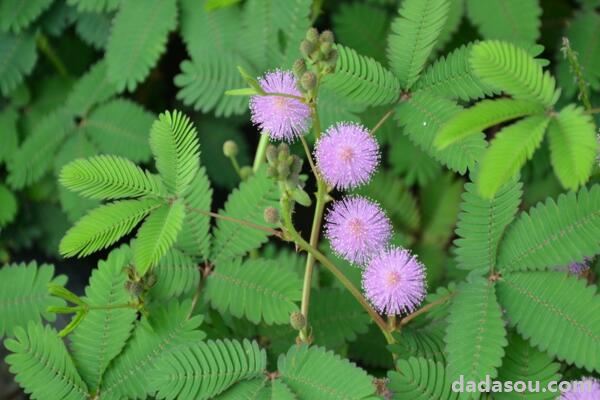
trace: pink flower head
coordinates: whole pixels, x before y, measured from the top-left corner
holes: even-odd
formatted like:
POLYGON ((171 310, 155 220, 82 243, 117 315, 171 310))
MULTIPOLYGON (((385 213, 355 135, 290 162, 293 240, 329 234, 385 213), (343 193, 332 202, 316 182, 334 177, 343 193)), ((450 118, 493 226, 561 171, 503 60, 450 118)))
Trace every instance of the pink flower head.
POLYGON ((390 239, 392 231, 391 222, 377 204, 359 196, 350 196, 334 202, 326 217, 326 236, 330 240, 331 246, 335 253, 352 263, 359 264, 365 264, 371 256, 385 247, 390 239))
POLYGON ((423 300, 426 294, 425 267, 406 249, 393 247, 382 252, 371 260, 363 274, 363 288, 368 299, 379 312, 389 315, 395 315, 404 312, 412 312, 423 300))
POLYGON ((579 262, 574 262, 569 265, 568 269, 571 274, 576 275, 581 275, 588 271, 590 268, 589 263, 590 259, 586 257, 583 261, 579 262))
POLYGON ((316 145, 315 154, 317 165, 325 181, 332 186, 344 190, 356 187, 369 181, 379 163, 379 146, 376 139, 362 126, 354 123, 340 123, 328 129, 324 136, 320 138, 316 145))
MULTIPOLYGON (((254 124, 262 130, 267 132, 272 140, 284 140, 289 142, 306 133, 310 125, 311 110, 308 105, 297 99, 287 97, 271 95, 257 95, 251 97, 250 102, 251 117, 254 124)), ((267 93, 278 93, 302 97, 297 87, 296 80, 292 72, 276 70, 267 74, 259 80, 260 87, 267 93)))
POLYGON ((563 400, 595 400, 600 399, 600 380, 591 377, 589 378, 584 378, 580 381, 571 382, 571 389, 562 393, 560 399, 563 400))

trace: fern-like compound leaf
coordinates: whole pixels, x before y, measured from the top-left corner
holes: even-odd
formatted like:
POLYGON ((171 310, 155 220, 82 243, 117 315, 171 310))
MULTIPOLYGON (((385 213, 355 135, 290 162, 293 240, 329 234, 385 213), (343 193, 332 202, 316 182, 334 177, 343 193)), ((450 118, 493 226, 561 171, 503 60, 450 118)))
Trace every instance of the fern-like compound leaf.
POLYGON ((18 205, 17 200, 13 192, 9 190, 6 186, 0 184, 0 229, 14 220, 18 210, 18 205))
POLYGON ((169 205, 164 205, 152 212, 139 229, 136 238, 133 249, 135 267, 142 276, 152 267, 156 265, 160 260, 174 244, 181 230, 185 214, 185 206, 182 200, 180 199, 169 205))
POLYGON ((549 145, 551 152, 551 161, 556 175, 565 188, 575 190, 589 179, 597 152, 597 144, 595 134, 596 129, 591 115, 584 113, 583 109, 570 105, 562 109, 551 121, 548 130, 549 145))
POLYGON ((507 231, 498 251, 498 267, 501 272, 526 271, 541 270, 583 261, 584 257, 592 257, 600 252, 600 185, 594 185, 590 190, 583 188, 577 193, 572 192, 559 196, 556 202, 550 198, 543 204, 539 204, 527 213, 522 213, 516 221, 507 231))
POLYGON ((76 7, 79 12, 94 12, 98 13, 103 12, 112 11, 116 10, 123 1, 124 0, 67 0, 67 3, 76 7))
POLYGON ((414 328, 409 326, 403 327, 401 335, 399 335, 397 343, 388 347, 394 353, 398 359, 402 359, 407 360, 414 357, 427 359, 437 363, 438 362, 445 364, 446 360, 444 337, 445 324, 432 323, 423 327, 414 328))
POLYGON ((442 149, 450 145, 471 135, 476 134, 490 127, 510 120, 529 115, 543 113, 543 107, 537 103, 525 100, 503 99, 496 99, 494 100, 484 100, 478 103, 466 110, 458 114, 447 122, 440 130, 435 140, 434 144, 442 149))
POLYGON ((360 54, 374 59, 379 62, 385 62, 385 42, 380 39, 386 36, 389 26, 389 18, 386 11, 373 5, 354 2, 356 3, 342 3, 339 8, 339 11, 333 15, 333 24, 337 42, 356 50, 360 54))
POLYGON ((184 348, 203 339, 206 335, 198 329, 203 319, 199 316, 189 317, 191 302, 178 303, 177 301, 170 301, 150 310, 150 316, 143 318, 134 331, 133 335, 122 352, 114 361, 107 371, 99 392, 102 393, 102 399, 108 400, 135 399, 145 399, 154 393, 150 384, 150 375, 158 360, 162 357, 180 348, 184 348))
POLYGON ((328 400, 345 399, 365 399, 374 400, 378 398, 375 394, 375 387, 372 382, 373 378, 352 363, 331 352, 319 347, 309 347, 305 345, 293 345, 286 354, 280 356, 278 360, 278 369, 282 380, 299 398, 328 400))
POLYGON ((229 400, 250 399, 273 400, 299 400, 295 393, 293 393, 289 387, 279 379, 272 380, 268 378, 255 378, 255 379, 243 381, 238 383, 230 389, 215 398, 215 400, 229 400))
POLYGON ((16 33, 18 33, 25 29, 51 5, 54 0, 33 0, 24 2, 17 0, 5 0, 0 3, 0 31, 10 31, 16 33))
MULTIPOLYGON (((230 195, 221 214, 226 217, 241 219, 252 224, 267 227, 263 217, 264 209, 269 206, 279 208, 278 198, 279 194, 276 182, 267 176, 265 168, 261 168, 256 174, 240 184, 239 188, 234 190, 230 195)), ((268 233, 250 226, 239 224, 222 219, 218 219, 214 230, 211 254, 211 261, 218 265, 223 261, 245 255, 267 241, 268 233)))
POLYGON ((246 340, 242 342, 227 339, 221 340, 201 342, 180 348, 166 355, 158 360, 153 373, 150 377, 151 386, 157 391, 156 399, 201 400, 210 399, 226 390, 237 382, 258 377, 264 373, 266 368, 266 352, 258 347, 257 343, 246 340))
MULTIPOLYGON (((507 382, 507 381, 514 382, 520 381, 531 382, 543 389, 536 393, 527 393, 526 399, 545 400, 555 399, 556 393, 544 393, 543 390, 552 381, 560 381, 560 364, 554 361, 552 357, 534 348, 517 334, 513 333, 509 338, 509 342, 503 362, 502 366, 499 368, 497 380, 507 382)), ((495 393, 493 397, 502 400, 518 400, 524 398, 524 393, 508 392, 503 393, 495 393)))
POLYGON ((399 360, 397 364, 397 371, 388 372, 389 386, 394 399, 409 399, 420 400, 443 399, 453 400, 459 398, 459 393, 452 392, 451 387, 452 381, 443 363, 437 362, 419 357, 410 357, 412 358, 399 360))
POLYGON ((154 175, 142 169, 127 159, 121 157, 106 155, 101 155, 83 159, 76 159, 62 168, 59 179, 60 183, 71 190, 79 193, 83 196, 92 199, 104 199, 108 200, 142 196, 159 197, 165 196, 161 181, 154 175))
MULTIPOLYGON (((466 183, 461 205, 461 210, 455 233, 460 237, 454 241, 456 248, 455 252, 458 265, 461 269, 487 271, 494 270, 496 266, 497 252, 499 244, 507 227, 513 220, 518 210, 521 201, 522 185, 516 179, 504 185, 492 199, 487 199, 480 196, 476 189, 476 183, 466 183)), ((477 182, 477 176, 473 182, 477 182)))
POLYGON ((19 326, 24 326, 31 321, 39 324, 42 320, 55 321, 55 315, 46 311, 49 306, 64 306, 65 302, 61 299, 49 295, 48 284, 65 285, 67 280, 66 275, 54 276, 54 269, 53 265, 43 264, 38 266, 36 262, 27 263, 11 264, 0 268, 0 337, 11 333, 19 326))
POLYGON ((153 271, 156 278, 156 282, 149 292, 152 299, 160 301, 170 300, 172 298, 191 293, 198 286, 200 279, 200 273, 198 264, 189 256, 175 249, 170 249, 161 259, 156 266, 153 271))
POLYGON ((482 36, 486 39, 494 39, 503 40, 527 47, 536 43, 540 36, 541 18, 542 10, 538 0, 488 0, 484 1, 472 0, 466 0, 467 15, 472 23, 477 27, 482 36))
POLYGON ((201 167, 186 193, 184 193, 183 200, 187 213, 175 246, 186 254, 199 260, 208 260, 210 252, 210 232, 211 221, 209 216, 204 214, 203 211, 211 210, 212 196, 213 192, 204 167, 201 167))
POLYGON ((178 111, 162 113, 152 127, 150 135, 150 143, 156 162, 156 166, 162 179, 168 191, 172 194, 179 196, 187 189, 199 170, 199 156, 200 152, 196 129, 188 117, 178 111))
POLYGON ((7 166, 9 171, 8 182, 12 187, 19 189, 32 184, 36 182, 40 179, 52 168, 53 156, 60 147, 64 139, 74 128, 72 117, 65 109, 59 109, 45 117, 36 124, 31 135, 27 137, 15 154, 12 156, 7 166))
POLYGON ((482 155, 486 145, 483 134, 473 135, 442 150, 437 150, 433 145, 434 139, 438 131, 452 118, 461 113, 462 108, 453 101, 435 96, 425 91, 421 91, 414 94, 406 101, 401 102, 396 109, 395 118, 405 129, 404 133, 408 135, 409 139, 429 155, 449 168, 462 174, 466 172, 467 168, 472 168, 482 155))
POLYGON ((106 47, 107 40, 110 34, 112 19, 110 14, 103 14, 91 12, 85 12, 77 15, 77 19, 75 27, 76 32, 81 39, 88 44, 98 50, 102 50, 106 47))
POLYGON ((7 161, 16 151, 18 146, 18 137, 17 124, 19 115, 15 108, 11 107, 6 107, 0 114, 0 163, 7 161))
POLYGON ((146 199, 142 200, 124 200, 101 206, 91 211, 83 217, 71 228, 67 232, 60 243, 59 251, 63 256, 70 257, 76 256, 83 257, 105 248, 111 245, 130 232, 152 211, 160 207, 163 202, 153 199, 146 199))
POLYGON ((83 128, 86 134, 97 147, 103 153, 123 156, 135 162, 145 162, 150 159, 151 153, 148 138, 151 126, 154 120, 154 115, 132 101, 119 98, 98 106, 84 121, 83 128))
POLYGON ((121 90, 126 89, 132 92, 141 81, 145 79, 157 62, 160 56, 165 50, 169 32, 175 28, 177 23, 177 7, 176 0, 128 0, 122 2, 113 23, 106 49, 106 60, 108 68, 108 78, 121 90))
POLYGON ((10 366, 10 371, 15 375, 15 379, 33 399, 46 400, 83 400, 88 399, 88 390, 85 383, 80 376, 62 340, 53 328, 30 322, 26 328, 19 327, 14 331, 15 337, 8 339, 4 342, 7 349, 12 353, 6 357, 6 361, 10 366))
POLYGON ((341 45, 337 45, 338 56, 335 71, 324 80, 323 85, 332 91, 349 100, 355 103, 372 106, 388 104, 393 102, 400 96, 400 84, 397 78, 389 71, 378 62, 371 58, 360 55, 354 50, 341 45))
POLYGON ((91 309, 71 335, 71 343, 72 355, 78 370, 91 392, 96 392, 100 385, 103 375, 110 363, 122 350, 131 333, 136 316, 136 310, 132 308, 109 308, 113 306, 126 304, 131 301, 131 295, 126 291, 127 274, 125 270, 131 258, 131 251, 127 245, 112 251, 106 260, 100 261, 97 268, 92 273, 89 284, 86 290, 84 299, 88 305, 107 307, 103 309, 91 309))
POLYGON ((600 298, 594 285, 587 286, 586 281, 561 272, 517 272, 507 274, 499 281, 497 290, 500 303, 506 311, 508 319, 523 337, 530 340, 532 345, 549 354, 567 362, 591 371, 600 371, 600 298))
POLYGON ((5 96, 11 93, 23 80, 26 75, 30 74, 37 60, 35 38, 33 34, 27 33, 16 35, 5 33, 0 33, 0 52, 3 56, 2 63, 0 63, 0 93, 5 96))
POLYGON ((91 67, 74 85, 65 102, 65 107, 78 116, 85 117, 95 105, 102 103, 114 96, 119 92, 116 85, 110 81, 107 75, 107 68, 106 61, 103 59, 91 67))
POLYGON ((296 273, 288 268, 282 268, 275 260, 252 259, 243 263, 238 260, 220 263, 210 275, 206 282, 206 296, 212 306, 223 312, 228 312, 237 317, 244 317, 257 324, 263 320, 268 324, 284 324, 289 322, 290 313, 298 310, 297 302, 301 299, 301 280, 296 273))
POLYGON ((490 199, 494 197, 500 188, 514 177, 527 160, 531 158, 534 152, 541 143, 550 119, 544 115, 532 115, 502 129, 497 135, 484 155, 481 163, 479 179, 477 184, 479 193, 483 198, 490 199))
POLYGON ((450 1, 446 0, 406 0, 402 4, 397 18, 392 22, 390 35, 388 41, 388 57, 393 70, 400 82, 400 86, 404 89, 410 89, 417 80, 427 60, 433 49, 447 19, 450 1))
POLYGON ((464 45, 444 57, 441 57, 425 71, 415 85, 415 90, 424 90, 441 97, 466 101, 477 99, 492 95, 495 93, 489 86, 484 84, 474 73, 469 62, 470 53, 472 47, 468 45, 464 45))
POLYGON ((507 42, 493 40, 478 43, 473 46, 470 58, 470 63, 473 70, 482 81, 498 91, 503 91, 517 99, 529 100, 537 102, 548 109, 556 102, 559 93, 556 89, 556 83, 554 79, 548 72, 544 72, 540 64, 525 50, 507 42))
POLYGON ((388 160, 394 173, 402 177, 406 185, 411 186, 415 184, 422 187, 426 185, 440 175, 441 171, 441 166, 436 160, 415 144, 405 135, 397 135, 391 143, 391 147, 388 156, 388 160))
POLYGON ((501 309, 496 296, 496 291, 494 283, 478 276, 471 282, 466 282, 460 286, 452 300, 445 339, 449 375, 455 380, 462 374, 465 380, 481 381, 486 379, 487 374, 493 378, 497 376, 497 368, 501 366, 504 353, 503 348, 507 346, 506 333, 501 309))

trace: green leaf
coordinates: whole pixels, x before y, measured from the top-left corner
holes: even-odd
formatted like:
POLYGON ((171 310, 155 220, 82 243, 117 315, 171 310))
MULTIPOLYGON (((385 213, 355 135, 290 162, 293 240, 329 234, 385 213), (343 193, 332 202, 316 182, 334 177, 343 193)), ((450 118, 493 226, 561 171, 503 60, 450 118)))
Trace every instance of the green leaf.
POLYGON ((35 261, 30 263, 10 264, 0 269, 0 338, 6 334, 12 334, 15 328, 19 326, 24 326, 31 321, 39 323, 43 320, 54 321, 55 315, 48 312, 47 308, 53 306, 57 307, 66 305, 62 299, 50 296, 48 289, 48 284, 59 285, 65 285, 67 280, 65 275, 54 276, 54 266, 47 264, 38 265, 35 261))
POLYGON ((0 229, 13 221, 17 213, 18 209, 18 205, 17 200, 14 194, 4 185, 0 184, 0 229))
POLYGON ((549 199, 543 204, 539 204, 527 213, 521 213, 515 223, 511 225, 499 247, 498 256, 498 269, 502 272, 537 270, 543 270, 559 266, 565 266, 576 261, 581 262, 586 257, 591 257, 600 252, 600 186, 594 185, 590 190, 583 188, 577 193, 560 194, 557 201, 549 199))
POLYGON ((473 45, 470 60, 471 67, 484 84, 488 85, 496 91, 503 91, 517 99, 528 100, 536 102, 547 108, 552 107, 557 100, 559 93, 556 89, 555 79, 548 72, 544 72, 540 64, 526 51, 510 43, 494 40, 481 42, 473 45))
MULTIPOLYGON (((507 382, 513 382, 520 381, 529 382, 534 382, 535 387, 539 384, 539 388, 546 388, 551 381, 555 381, 559 382, 561 376, 559 372, 560 367, 559 363, 554 362, 553 358, 544 353, 537 350, 531 346, 523 339, 518 335, 513 333, 509 338, 509 342, 503 362, 502 366, 499 368, 497 380, 507 382)), ((506 392, 502 393, 495 393, 493 397, 502 400, 520 400, 524 399, 548 400, 555 399, 555 393, 527 393, 506 392)))
POLYGON ((15 154, 10 159, 7 166, 9 173, 7 181, 13 188, 20 189, 32 184, 39 180, 51 169, 55 154, 62 144, 64 139, 74 128, 74 124, 70 114, 65 109, 59 109, 45 117, 36 124, 31 135, 27 137, 15 154))
POLYGON ((371 58, 360 55, 354 50, 338 44, 336 47, 338 55, 335 71, 324 79, 323 86, 342 97, 354 103, 365 105, 373 106, 389 104, 395 101, 400 94, 400 85, 398 79, 389 71, 378 62, 371 58))
POLYGON ((71 340, 72 355, 79 372, 87 384, 91 392, 95 392, 99 387, 105 372, 111 362, 122 350, 131 333, 137 314, 134 308, 107 308, 113 306, 126 304, 131 301, 131 296, 127 291, 125 285, 128 279, 125 269, 129 264, 131 257, 131 251, 126 245, 120 248, 112 251, 106 260, 101 260, 98 264, 98 269, 93 270, 88 287, 86 288, 84 301, 91 306, 97 306, 108 307, 105 309, 91 309, 70 336, 71 340))
POLYGON ((502 306, 506 311, 508 319, 523 337, 530 340, 532 345, 566 362, 588 370, 600 371, 600 298, 594 285, 587 286, 586 281, 561 272, 517 272, 506 274, 498 282, 498 297, 502 306))
POLYGON ((462 111, 462 107, 450 100, 437 97, 427 92, 416 92, 406 101, 401 102, 396 109, 394 118, 405 128, 404 132, 410 140, 430 156, 455 171, 464 174, 468 168, 472 168, 479 159, 484 151, 486 144, 483 134, 474 135, 463 141, 454 144, 438 152, 433 145, 434 139, 437 133, 449 120, 457 115, 462 111))
POLYGON ((424 327, 414 328, 410 326, 402 327, 402 333, 398 337, 397 343, 388 346, 389 350, 399 359, 407 360, 414 357, 427 359, 437 363, 438 362, 445 364, 446 360, 444 337, 445 324, 437 324, 433 323, 424 327))
POLYGON ((586 183, 590 176, 596 157, 598 144, 595 135, 596 128, 591 115, 585 114, 583 109, 570 105, 561 110, 556 117, 551 120, 548 131, 549 144, 551 152, 551 161, 556 175, 565 188, 574 190, 586 183))
POLYGON ((0 164, 4 161, 8 161, 9 157, 16 152, 18 145, 18 135, 17 124, 19 115, 13 107, 6 107, 0 114, 0 164))
POLYGON ((463 186, 463 180, 456 180, 452 174, 447 173, 424 188, 421 193, 422 229, 422 237, 421 239, 424 244, 432 244, 438 247, 443 247, 449 240, 452 236, 454 227, 456 223, 463 186))
POLYGON ((88 44, 98 50, 103 50, 106 46, 110 32, 112 21, 112 15, 103 14, 91 12, 86 12, 77 14, 77 19, 75 29, 81 39, 88 44))
POLYGON ((186 191, 199 170, 199 157, 200 153, 196 130, 189 118, 179 111, 161 113, 158 120, 154 122, 150 135, 150 143, 156 162, 156 166, 162 179, 168 191, 172 194, 179 196, 186 191))
MULTIPOLYGON (((440 58, 426 70, 415 86, 416 90, 428 91, 435 95, 450 99, 459 99, 465 101, 477 99, 493 95, 494 91, 488 86, 484 84, 474 73, 469 62, 472 45, 464 45, 445 56, 440 58)), ((454 0, 453 3, 459 3, 459 1, 454 0)))
POLYGON ((149 292, 152 299, 160 301, 168 300, 175 297, 192 293, 198 286, 200 279, 200 272, 198 264, 189 256, 175 249, 171 249, 163 256, 156 266, 153 271, 156 278, 156 282, 149 292))
POLYGON ((444 364, 423 358, 412 357, 407 360, 399 360, 397 364, 397 371, 388 372, 389 386, 393 395, 393 399, 412 399, 417 400, 446 399, 451 400, 459 398, 459 393, 454 393, 451 389, 451 380, 445 367, 444 364))
POLYGON ((204 339, 205 334, 198 329, 203 320, 202 316, 194 316, 190 318, 191 301, 180 303, 173 301, 172 302, 159 304, 157 308, 150 309, 150 317, 144 317, 138 325, 123 351, 113 362, 111 366, 107 371, 99 392, 102 393, 103 400, 113 400, 146 398, 154 394, 151 385, 150 376, 156 364, 161 357, 165 357, 172 352, 204 339))
POLYGON ((450 119, 440 130, 434 143, 440 150, 473 134, 477 134, 488 128, 510 120, 534 114, 540 114, 544 112, 543 107, 537 103, 525 100, 502 99, 486 100, 481 101, 450 119))
MULTIPOLYGON (((255 175, 240 184, 239 188, 233 191, 225 204, 224 209, 218 213, 224 217, 240 219, 250 223, 265 227, 275 227, 275 225, 268 225, 264 220, 263 216, 265 207, 272 207, 279 208, 279 194, 278 187, 275 181, 267 176, 265 168, 261 168, 255 175)), ((218 218, 214 229, 211 256, 211 261, 218 266, 223 262, 246 254, 266 242, 269 234, 253 227, 218 218)))
POLYGON ((484 155, 481 161, 480 173, 478 183, 478 192, 484 198, 489 199, 493 198, 501 187, 508 182, 516 175, 527 160, 531 158, 534 152, 541 143, 550 120, 548 116, 542 115, 530 116, 504 128, 497 133, 489 148, 484 155))
POLYGON ((139 229, 133 246, 134 264, 141 277, 151 268, 157 264, 160 260, 174 244, 181 230, 185 214, 185 205, 182 200, 178 200, 169 205, 164 205, 152 212, 139 229))
POLYGON ((233 260, 229 262, 221 262, 209 276, 206 282, 206 297, 213 307, 223 313, 228 312, 236 317, 244 317, 257 324, 262 320, 268 324, 288 324, 291 313, 298 310, 297 302, 301 299, 301 280, 296 273, 288 268, 282 268, 275 260, 251 259, 243 263, 239 260, 233 260))
POLYGON ((5 0, 0 3, 0 31, 18 33, 30 26, 30 24, 44 12, 53 2, 53 0, 30 0, 26 1, 14 0, 5 0))
MULTIPOLYGON (((275 60, 271 60, 271 63, 282 68, 291 68, 296 60, 301 57, 300 48, 299 44, 304 38, 308 29, 313 25, 312 14, 313 0, 294 0, 285 2, 277 1, 273 1, 273 25, 277 30, 276 34, 278 37, 279 45, 277 49, 282 55, 275 60)), ((267 67, 272 67, 272 64, 267 67)))
POLYGON ((152 124, 155 118, 153 114, 147 111, 139 105, 129 100, 118 98, 98 106, 84 121, 83 130, 100 151, 105 153, 123 156, 135 162, 144 162, 149 161, 151 154, 148 137, 152 124))
POLYGON ((478 270, 485 272, 495 270, 498 247, 507 227, 514 219, 520 205, 522 192, 522 184, 515 179, 504 185, 492 199, 485 199, 478 194, 476 187, 479 177, 472 174, 473 183, 465 183, 465 191, 462 196, 461 210, 455 233, 460 237, 454 241, 456 248, 455 252, 458 268, 469 270, 478 270))
POLYGON ((237 382, 262 376, 266 368, 266 354, 264 350, 260 349, 257 343, 246 340, 240 342, 226 339, 222 340, 201 342, 184 347, 170 353, 158 360, 154 372, 150 377, 150 382, 153 389, 157 391, 156 399, 202 400, 211 399, 237 382))
POLYGON ((37 60, 36 46, 34 35, 30 33, 21 34, 17 36, 12 34, 0 33, 0 54, 4 55, 0 67, 0 93, 5 96, 9 94, 20 85, 25 76, 31 73, 37 60))
POLYGON ((534 44, 539 40, 540 33, 542 9, 538 0, 488 0, 484 1, 474 0, 466 0, 467 11, 467 15, 472 23, 477 27, 482 36, 486 39, 495 39, 504 40, 527 47, 534 44))
POLYGON ((103 59, 91 67, 74 85, 66 100, 65 107, 78 116, 86 116, 95 105, 102 103, 109 99, 118 93, 117 87, 107 78, 107 67, 106 63, 103 59))
POLYGON ((429 155, 423 150, 411 142, 407 135, 400 134, 395 136, 391 142, 391 146, 388 156, 388 160, 394 173, 402 177, 406 185, 410 186, 414 185, 425 186, 439 176, 442 170, 440 165, 429 155))
POLYGON ((297 396, 290 390, 288 386, 279 379, 272 380, 268 378, 256 378, 251 380, 240 382, 238 383, 230 389, 215 398, 215 400, 229 400, 250 399, 273 400, 297 400, 297 396))
POLYGON ((60 243, 59 250, 60 254, 66 257, 76 256, 81 257, 86 256, 111 245, 130 232, 152 211, 160 207, 162 203, 158 200, 150 199, 142 200, 124 200, 101 206, 91 211, 67 231, 60 243))
POLYGON ((463 283, 459 288, 451 303, 445 339, 448 365, 448 374, 453 379, 457 379, 461 374, 465 381, 484 381, 488 375, 494 379, 497 375, 497 368, 501 366, 504 353, 503 348, 507 346, 506 333, 501 309, 496 296, 495 284, 486 279, 478 277, 472 281, 463 283))
POLYGON ((417 80, 425 64, 433 49, 447 19, 449 8, 449 0, 406 0, 402 4, 397 18, 392 22, 390 35, 388 41, 388 57, 393 70, 400 81, 400 86, 404 89, 410 89, 417 80))
POLYGON ((83 400, 88 399, 88 391, 86 385, 78 373, 74 363, 69 354, 63 342, 53 328, 30 322, 26 329, 19 327, 15 332, 15 338, 7 339, 4 343, 7 349, 12 353, 6 357, 6 361, 10 366, 10 371, 15 374, 15 380, 30 394, 32 399, 48 399, 83 400))
POLYGON ((106 48, 106 60, 108 68, 108 77, 121 90, 126 89, 132 92, 141 81, 145 79, 157 62, 166 47, 169 32, 177 26, 177 5, 175 0, 127 0, 122 3, 114 20, 106 48))
POLYGON ((76 6, 77 10, 80 12, 100 12, 111 11, 116 10, 119 6, 123 0, 67 0, 67 4, 76 6))
POLYGON ((71 162, 62 168, 58 181, 67 188, 80 194, 85 197, 93 199, 104 199, 108 200, 142 196, 163 197, 165 192, 158 177, 142 169, 127 159, 121 157, 105 155, 100 155, 84 159, 78 159, 71 162))
POLYGON ((347 399, 377 399, 375 392, 375 387, 372 382, 373 378, 352 363, 320 347, 309 347, 305 345, 293 345, 285 355, 281 355, 278 360, 278 368, 281 379, 292 390, 296 393, 299 398, 328 400, 347 399))
POLYGON ((206 11, 212 11, 220 8, 224 8, 233 6, 239 3, 241 1, 239 0, 206 0, 204 7, 206 11))

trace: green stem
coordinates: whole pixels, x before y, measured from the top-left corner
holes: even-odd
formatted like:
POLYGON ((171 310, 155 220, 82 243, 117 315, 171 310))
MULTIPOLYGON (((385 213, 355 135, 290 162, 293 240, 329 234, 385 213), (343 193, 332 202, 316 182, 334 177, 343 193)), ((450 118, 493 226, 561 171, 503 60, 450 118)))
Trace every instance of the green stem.
POLYGON ((64 64, 58 55, 50 44, 46 36, 41 33, 37 35, 36 42, 37 46, 43 54, 47 57, 50 62, 61 76, 65 78, 69 78, 69 74, 64 64))
POLYGON ((264 131, 261 135, 258 146, 256 152, 253 164, 253 170, 255 174, 266 159, 266 150, 268 146, 269 142, 269 135, 264 131))
POLYGON ((140 304, 134 303, 123 303, 123 304, 101 305, 87 305, 83 307, 87 309, 88 310, 108 310, 126 308, 132 308, 137 309, 139 305, 140 304))
POLYGON ((231 159, 230 160, 234 169, 240 178, 242 178, 241 170, 238 162, 235 156, 231 156, 227 158, 231 159))

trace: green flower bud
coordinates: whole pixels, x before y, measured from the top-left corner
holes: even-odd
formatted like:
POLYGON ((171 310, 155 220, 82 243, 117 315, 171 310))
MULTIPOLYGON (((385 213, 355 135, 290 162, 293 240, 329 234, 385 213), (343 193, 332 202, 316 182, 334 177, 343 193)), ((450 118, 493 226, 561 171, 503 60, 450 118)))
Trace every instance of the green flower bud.
POLYGON ((313 27, 312 27, 307 31, 306 36, 306 40, 310 41, 311 42, 316 42, 319 38, 319 33, 317 29, 313 27))
POLYGON ((236 157, 237 155, 239 150, 237 144, 232 140, 228 140, 224 142, 223 147, 223 152, 226 157, 236 157))
POLYGON ((307 70, 305 61, 303 59, 300 59, 296 60, 293 66, 293 71, 296 77, 301 77, 306 71, 307 70))
POLYGON ((300 51, 303 57, 304 57, 308 58, 316 49, 316 48, 315 44, 306 40, 305 40, 301 42, 300 47, 300 51))
POLYGON ((303 89, 307 91, 311 91, 312 90, 316 87, 317 79, 316 74, 312 72, 308 71, 303 74, 301 78, 300 83, 303 89))
POLYGON ((263 216, 266 223, 271 224, 275 224, 279 223, 279 219, 280 219, 278 210, 274 207, 268 207, 266 208, 265 208, 263 216))
POLYGON ((267 145, 266 153, 266 157, 268 162, 270 163, 274 163, 277 159, 278 154, 278 150, 276 146, 272 144, 267 145))
POLYGON ((303 160, 299 157, 295 157, 294 160, 291 170, 292 170, 292 174, 297 175, 301 173, 303 164, 303 160))
POLYGON ((327 58, 333 49, 333 47, 332 43, 323 43, 320 48, 321 53, 327 58))
POLYGON ((276 178, 277 176, 277 169, 275 166, 271 165, 267 167, 267 174, 269 177, 276 178))
POLYGON ((278 176, 281 178, 285 178, 289 175, 290 171, 290 169, 288 165, 284 164, 278 164, 277 169, 278 176))
POLYGON ((247 180, 249 177, 253 175, 253 171, 252 167, 248 166, 245 166, 240 169, 240 176, 243 181, 247 180))
POLYGON ((319 38, 322 44, 333 44, 335 39, 334 34, 329 30, 325 30, 320 34, 320 38, 319 38))
POLYGON ((306 326, 306 319, 302 313, 297 311, 293 312, 290 316, 290 324, 294 330, 301 330, 305 328, 306 326))
POLYGON ((276 158, 280 161, 284 161, 289 155, 290 154, 289 147, 288 145, 284 143, 280 143, 277 150, 278 150, 278 158, 276 158))

